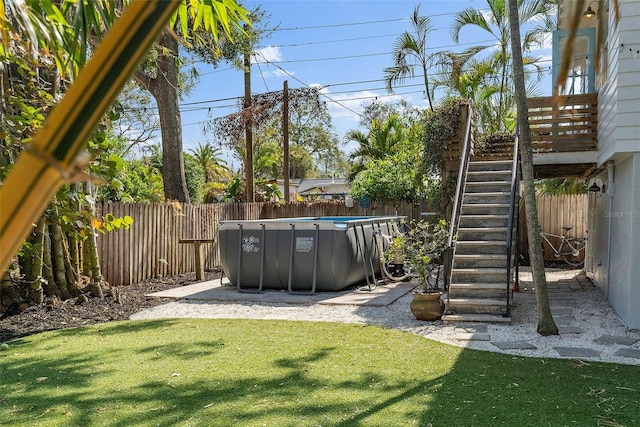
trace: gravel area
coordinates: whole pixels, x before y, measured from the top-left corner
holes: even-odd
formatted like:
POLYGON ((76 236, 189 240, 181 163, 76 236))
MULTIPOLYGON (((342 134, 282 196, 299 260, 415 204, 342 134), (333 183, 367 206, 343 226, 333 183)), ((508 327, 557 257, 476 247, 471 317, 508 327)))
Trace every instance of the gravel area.
MULTIPOLYGON (((512 321, 510 325, 493 324, 476 326, 471 324, 453 325, 445 324, 441 321, 427 322, 415 320, 409 309, 410 294, 405 295, 386 307, 369 307, 352 305, 298 304, 270 303, 232 303, 217 301, 178 300, 143 310, 132 315, 130 319, 187 318, 248 318, 339 322, 375 325, 402 330, 445 343, 480 350, 505 353, 522 356, 580 359, 584 362, 595 361, 640 365, 640 331, 627 330, 599 290, 591 285, 573 290, 567 285, 566 290, 559 286, 550 289, 553 315, 560 328, 566 332, 556 336, 544 337, 536 334, 537 314, 535 295, 530 289, 524 292, 514 293, 515 306, 512 310, 512 321), (559 347, 575 349, 590 349, 597 353, 587 357, 562 356, 557 352, 559 347), (496 344, 508 347, 515 342, 535 346, 535 349, 500 349, 496 344), (597 341, 604 336, 608 342, 621 336, 628 340, 626 344, 597 341), (619 354, 620 350, 634 355, 628 357, 619 354)), ((521 283, 526 283, 526 271, 521 278, 521 283)), ((568 273, 560 271, 560 279, 568 273)))

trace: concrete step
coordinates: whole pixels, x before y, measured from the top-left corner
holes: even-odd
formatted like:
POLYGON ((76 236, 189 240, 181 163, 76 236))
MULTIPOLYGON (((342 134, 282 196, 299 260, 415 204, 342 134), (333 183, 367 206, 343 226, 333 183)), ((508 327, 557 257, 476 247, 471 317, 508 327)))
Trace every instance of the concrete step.
POLYGON ((456 253, 455 255, 453 264, 454 268, 499 268, 506 267, 507 258, 506 254, 474 254, 464 255, 456 253))
POLYGON ((449 289, 449 293, 452 298, 466 298, 466 297, 503 299, 506 298, 507 292, 506 283, 451 283, 449 289))
POLYGON ((449 298, 448 303, 447 311, 451 311, 454 313, 462 313, 466 314, 470 313, 479 314, 490 314, 499 315, 507 311, 506 299, 480 298, 449 298))
POLYGON ((463 203, 461 210, 461 215, 508 215, 509 209, 509 202, 505 203, 495 203, 473 204, 467 204, 463 203))
POLYGON ((459 221, 459 227, 464 228, 492 227, 507 227, 508 223, 508 215, 461 215, 459 221))
POLYGON ((511 179, 511 170, 507 170, 503 171, 468 171, 466 178, 467 183, 472 182, 491 182, 502 181, 510 183, 511 179))
POLYGON ((504 240, 500 241, 476 240, 470 240, 466 241, 457 241, 455 247, 455 254, 465 255, 474 254, 504 254, 506 257, 506 243, 504 240))
POLYGON ((505 161, 473 161, 469 162, 469 171, 507 171, 511 172, 514 163, 510 160, 505 161))
POLYGON ((510 192, 510 181, 475 181, 473 182, 467 182, 465 186, 465 193, 471 193, 494 192, 510 192))
POLYGON ((441 319, 446 323, 462 323, 471 322, 494 323, 511 323, 511 316, 495 315, 489 314, 467 313, 462 313, 460 314, 447 314, 443 315, 441 319))
POLYGON ((460 227, 457 232, 458 240, 461 241, 475 241, 479 240, 498 241, 505 241, 507 237, 507 227, 484 227, 464 228, 460 227))
POLYGON ((463 196, 463 204, 509 204, 510 200, 510 193, 507 191, 503 192, 494 192, 472 193, 465 193, 463 196))
POLYGON ((506 266, 501 268, 453 268, 452 271, 451 283, 498 283, 506 281, 506 266))

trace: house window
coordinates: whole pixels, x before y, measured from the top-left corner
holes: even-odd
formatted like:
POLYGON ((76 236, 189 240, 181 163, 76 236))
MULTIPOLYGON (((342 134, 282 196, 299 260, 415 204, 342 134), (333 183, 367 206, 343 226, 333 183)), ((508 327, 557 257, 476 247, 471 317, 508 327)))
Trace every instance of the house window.
MULTIPOLYGON (((567 95, 574 94, 595 93, 595 53, 596 33, 595 28, 584 28, 578 30, 576 38, 573 44, 573 52, 569 69, 569 72, 563 94, 567 95)), ((553 78, 553 85, 557 81, 559 70, 569 33, 569 30, 556 30, 553 34, 553 58, 552 62, 553 78)))

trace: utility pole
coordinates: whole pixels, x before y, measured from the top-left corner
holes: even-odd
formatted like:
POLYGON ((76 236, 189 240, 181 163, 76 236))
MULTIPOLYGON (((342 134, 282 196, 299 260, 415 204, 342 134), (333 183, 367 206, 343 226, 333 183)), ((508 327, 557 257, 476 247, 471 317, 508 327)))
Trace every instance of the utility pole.
POLYGON ((290 201, 290 193, 289 189, 290 185, 289 178, 290 173, 289 156, 289 115, 288 82, 286 79, 283 84, 283 112, 282 123, 283 145, 283 154, 284 162, 283 160, 284 182, 284 199, 288 204, 290 201))
POLYGON ((244 88, 245 92, 244 97, 244 108, 246 117, 245 138, 245 151, 246 151, 245 166, 246 202, 255 202, 254 191, 253 154, 252 131, 252 124, 253 115, 251 111, 251 66, 250 59, 251 53, 249 51, 244 53, 244 88))

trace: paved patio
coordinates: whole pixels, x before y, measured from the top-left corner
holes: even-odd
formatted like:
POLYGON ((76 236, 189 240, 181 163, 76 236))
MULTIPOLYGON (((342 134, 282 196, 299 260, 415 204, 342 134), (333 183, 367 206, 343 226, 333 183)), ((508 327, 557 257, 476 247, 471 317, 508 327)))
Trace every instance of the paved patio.
POLYGON ((355 287, 336 292, 318 292, 312 295, 304 294, 292 294, 284 290, 265 290, 259 293, 239 292, 235 286, 231 285, 227 278, 220 280, 214 280, 154 293, 148 296, 176 299, 199 300, 208 300, 232 302, 251 302, 270 303, 303 304, 352 305, 375 307, 387 306, 409 292, 414 288, 413 284, 404 282, 380 284, 370 289, 366 286, 355 287))
MULTIPOLYGON (((560 336, 576 335, 585 333, 588 326, 583 319, 578 319, 574 314, 578 307, 577 296, 588 292, 599 293, 598 289, 583 271, 555 269, 546 269, 546 277, 551 311, 557 326, 560 336)), ((502 350, 515 349, 536 349, 536 346, 524 340, 516 339, 508 341, 491 341, 490 335, 486 333, 486 325, 474 325, 460 328, 459 336, 463 339, 490 341, 494 345, 502 350)), ((629 358, 640 359, 640 348, 632 348, 640 339, 633 336, 617 336, 604 334, 591 340, 595 343, 602 345, 614 345, 619 347, 613 355, 629 358)), ((513 298, 521 304, 535 305, 535 291, 531 272, 529 268, 520 270, 520 292, 513 298)), ((591 348, 568 345, 570 346, 554 346, 555 351, 561 356, 586 359, 600 356, 600 352, 591 348)))

